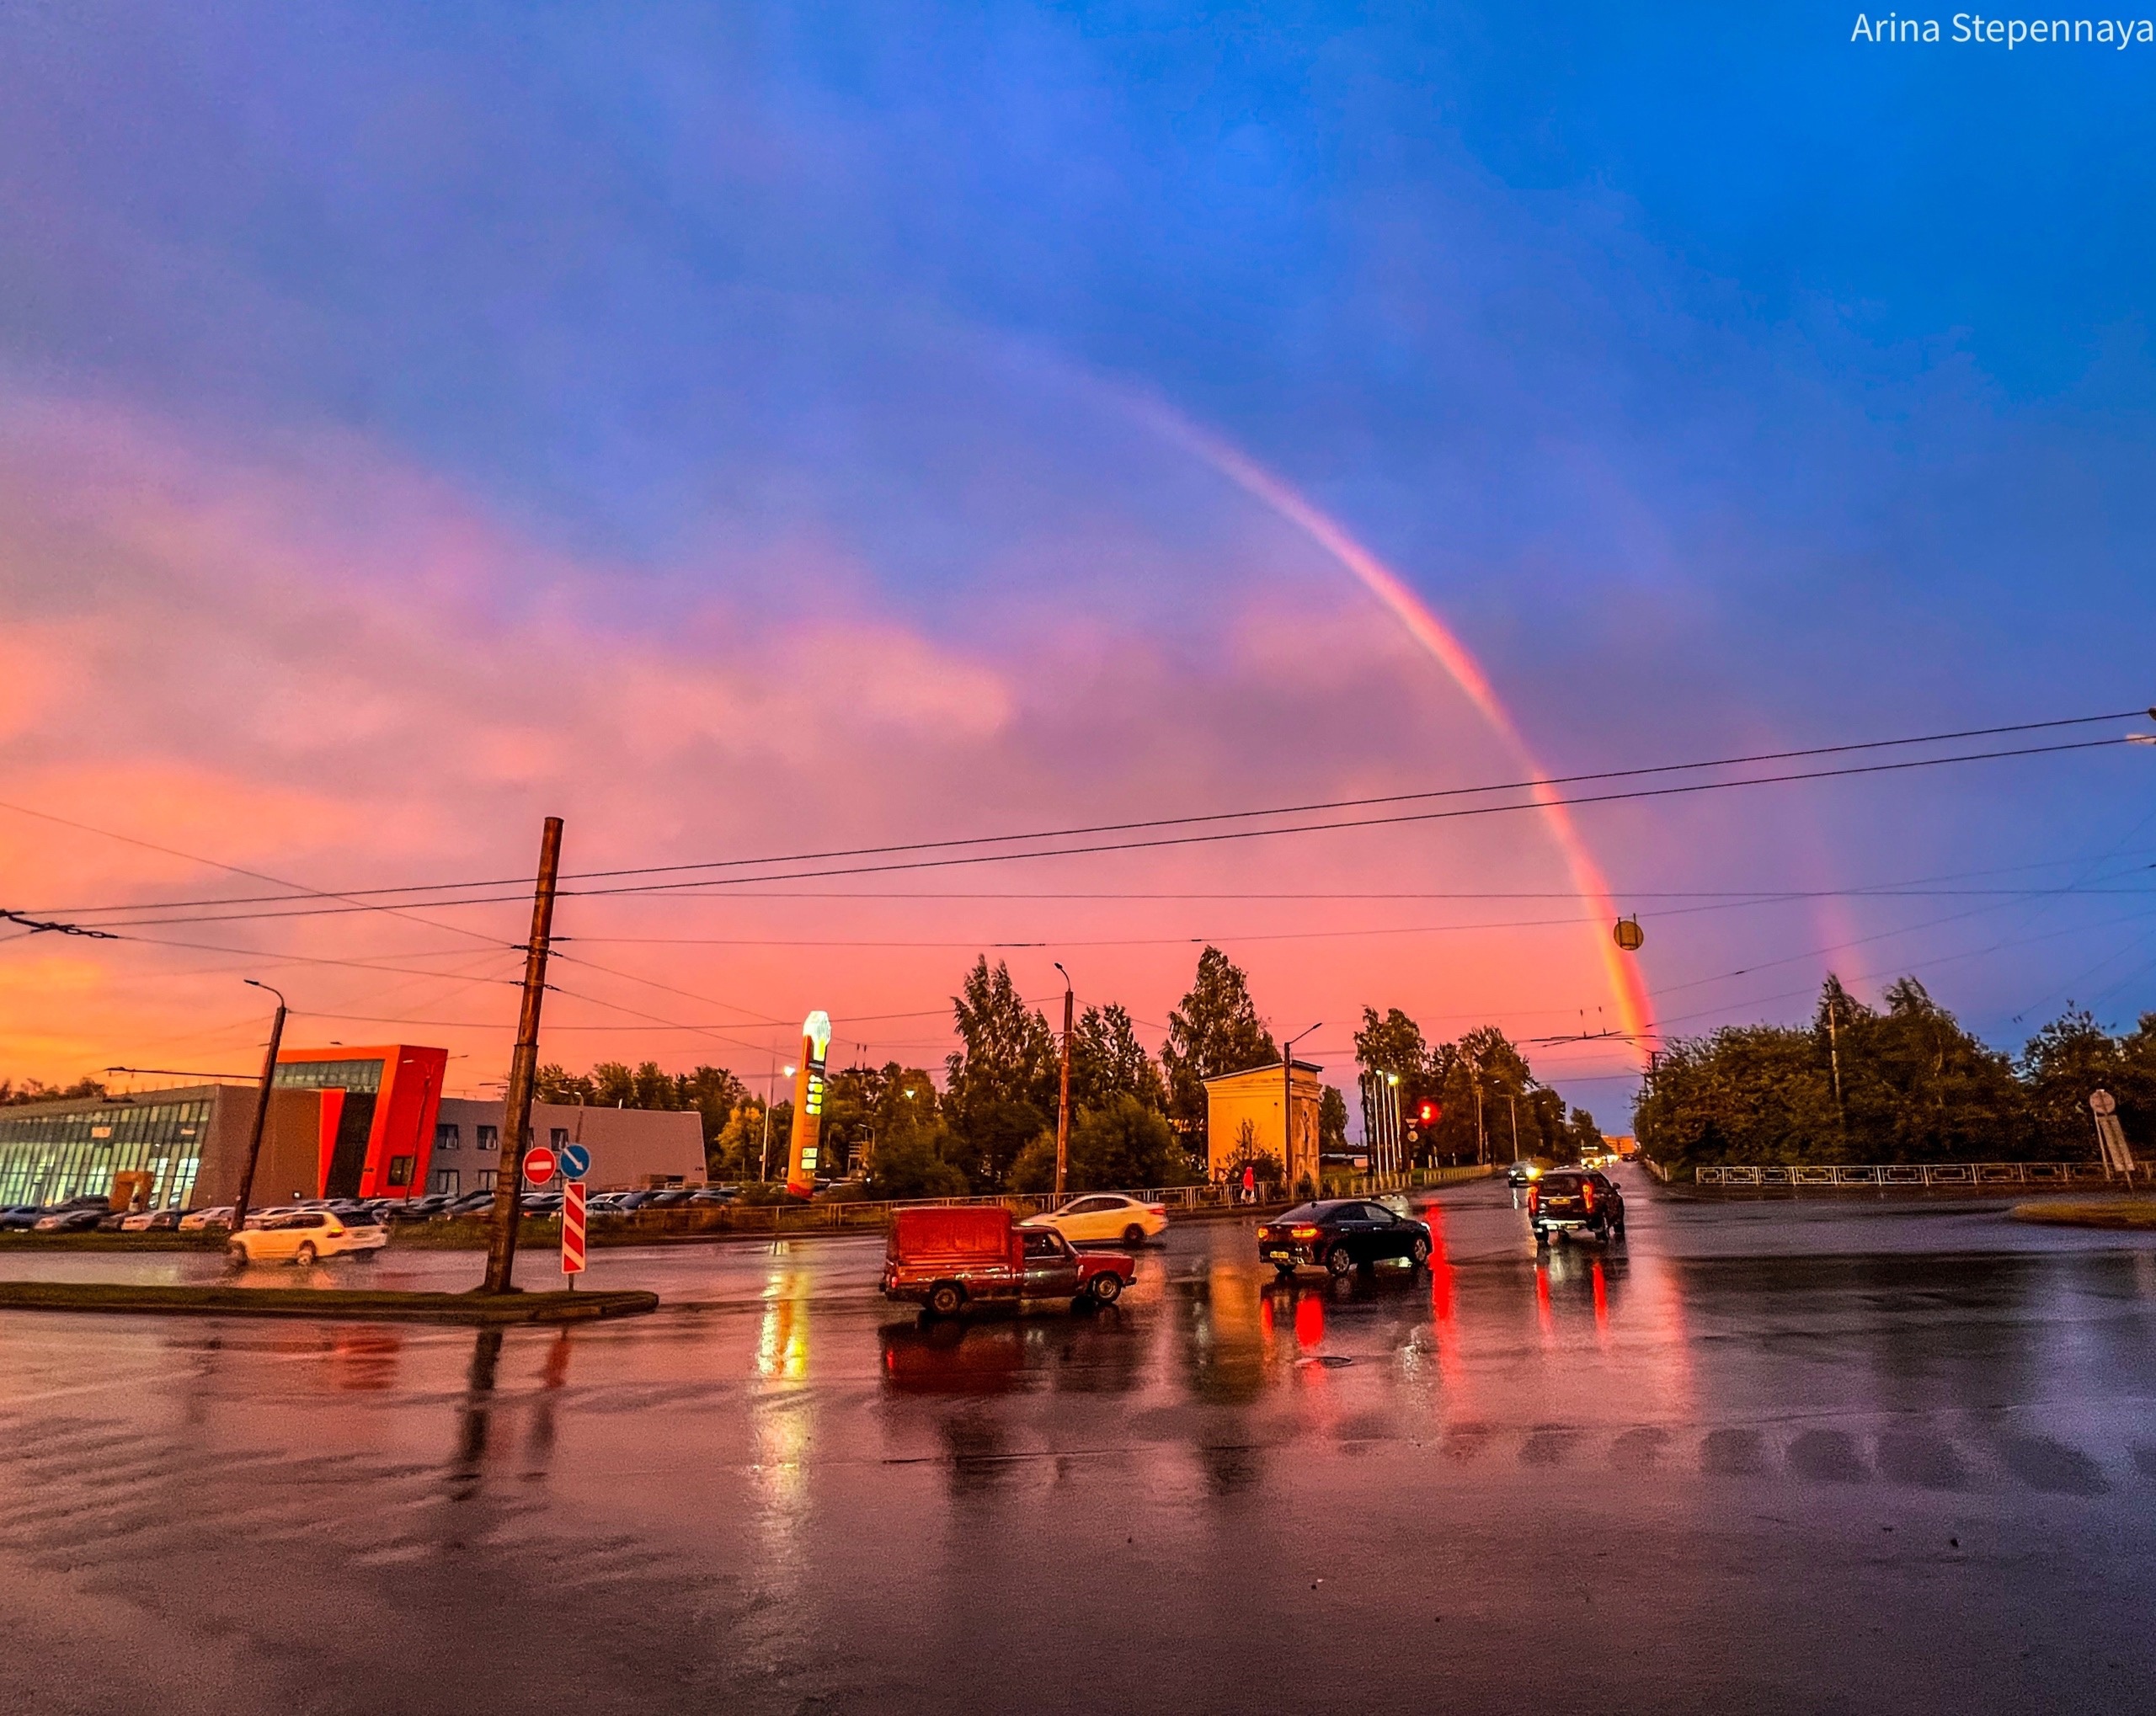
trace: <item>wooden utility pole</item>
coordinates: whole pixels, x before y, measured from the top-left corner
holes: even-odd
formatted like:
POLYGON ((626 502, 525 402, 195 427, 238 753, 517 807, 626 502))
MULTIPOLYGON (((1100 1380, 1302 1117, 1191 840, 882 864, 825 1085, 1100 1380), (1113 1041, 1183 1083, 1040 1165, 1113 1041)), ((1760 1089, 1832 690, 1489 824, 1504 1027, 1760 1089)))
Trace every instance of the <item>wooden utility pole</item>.
POLYGON ((1060 1057, 1060 1075, 1054 1191, 1054 1197, 1059 1206, 1064 1198, 1066 1181, 1070 1116, 1070 1088, 1071 1040, 1074 1026, 1075 989, 1067 972, 1059 961, 1054 966, 1065 978, 1066 989, 1064 1006, 1060 1057))
POLYGON ((536 1077, 538 1038, 563 827, 560 818, 548 817, 544 823, 517 1037, 508 1081, 487 1269, 481 1291, 494 1293, 510 1292, 520 1215, 519 1197, 536 1077))
POLYGON ((244 1227, 264 1131, 287 1010, 285 996, 273 987, 253 979, 243 981, 277 996, 278 1004, 273 1021, 251 1126, 248 1149, 234 1202, 230 1231, 236 1234, 244 1227))

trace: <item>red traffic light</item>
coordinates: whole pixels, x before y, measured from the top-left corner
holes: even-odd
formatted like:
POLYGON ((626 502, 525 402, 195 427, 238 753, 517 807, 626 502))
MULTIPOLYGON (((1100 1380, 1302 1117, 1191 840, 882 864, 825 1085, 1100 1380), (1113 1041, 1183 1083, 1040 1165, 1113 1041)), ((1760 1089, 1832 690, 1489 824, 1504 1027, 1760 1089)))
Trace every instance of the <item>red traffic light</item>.
POLYGON ((1439 1105, 1433 1101, 1425 1100, 1419 1105, 1417 1113, 1418 1122, 1422 1126, 1428 1127, 1434 1124, 1439 1117, 1441 1111, 1439 1105))

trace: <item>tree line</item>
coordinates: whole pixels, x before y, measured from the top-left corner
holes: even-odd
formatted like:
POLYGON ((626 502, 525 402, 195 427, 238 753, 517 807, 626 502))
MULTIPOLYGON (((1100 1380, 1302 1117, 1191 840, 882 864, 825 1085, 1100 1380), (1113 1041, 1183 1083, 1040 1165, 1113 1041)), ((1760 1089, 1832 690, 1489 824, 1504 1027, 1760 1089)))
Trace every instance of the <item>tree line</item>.
MULTIPOLYGON (((940 1084, 926 1069, 896 1063, 828 1071, 820 1134, 824 1159, 835 1167, 864 1164, 869 1196, 911 1197, 1053 1189, 1060 1076, 1059 1045, 1045 1015, 1020 996, 1006 963, 978 957, 952 1000, 958 1047, 947 1057, 940 1084)), ((1070 1044, 1071 1130, 1065 1187, 1073 1191, 1195 1184, 1206 1171, 1205 1079, 1278 1062, 1279 1048, 1257 1010, 1244 972, 1211 946, 1200 953, 1190 989, 1171 1013, 1160 1054, 1147 1050, 1125 1006, 1087 1005, 1075 1016, 1070 1044)), ((1584 1141, 1600 1143, 1591 1119, 1536 1081, 1520 1053, 1494 1026, 1431 1047, 1405 1014, 1368 1010, 1356 1048, 1364 1064, 1401 1074, 1410 1105, 1428 1095, 1445 1104, 1445 1116, 1418 1152, 1422 1160, 1472 1158, 1477 1147, 1472 1094, 1480 1086, 1492 1155, 1509 1160, 1515 1126, 1524 1154, 1575 1157, 1584 1141)), ((772 1105, 729 1070, 703 1065, 682 1074, 613 1061, 574 1076, 557 1064, 541 1068, 536 1089, 542 1100, 699 1111, 712 1175, 746 1184, 782 1170, 791 1143, 791 1100, 772 1105)), ((1320 1148, 1329 1154, 1345 1148, 1348 1115, 1345 1099, 1328 1084, 1321 1096, 1320 1148)), ((1257 1147, 1251 1158, 1260 1177, 1278 1178, 1278 1157, 1257 1147)))
POLYGON ((2129 1143, 2139 1153, 2156 1152, 2156 1014, 2143 1015, 2134 1031, 2114 1037, 2086 1010, 2072 1007, 2031 1037, 2018 1053, 1996 1049, 1972 1035, 1911 976, 1888 988, 1878 1009, 1859 1001, 1830 975, 1807 1026, 1736 1026, 1674 1042, 1659 1057, 1635 1110, 1635 1127, 1642 1150, 1668 1168, 1725 1164, 1838 1164, 2091 1159, 2100 1154, 2088 1098, 2100 1088, 2113 1094, 2129 1143))

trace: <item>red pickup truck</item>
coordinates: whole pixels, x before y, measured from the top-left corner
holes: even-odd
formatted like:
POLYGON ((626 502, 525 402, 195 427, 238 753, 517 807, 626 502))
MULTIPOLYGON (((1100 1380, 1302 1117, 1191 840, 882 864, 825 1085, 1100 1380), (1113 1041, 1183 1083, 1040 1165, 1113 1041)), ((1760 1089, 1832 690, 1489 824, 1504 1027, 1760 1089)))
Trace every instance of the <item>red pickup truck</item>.
POLYGON ((957 1206, 903 1208, 893 1213, 882 1287, 887 1298, 921 1303, 936 1316, 955 1316, 971 1301, 1063 1298, 1078 1306, 1113 1303, 1134 1276, 1135 1263, 1127 1254, 1097 1251, 1078 1252, 1054 1228, 1017 1228, 1005 1207, 957 1206))

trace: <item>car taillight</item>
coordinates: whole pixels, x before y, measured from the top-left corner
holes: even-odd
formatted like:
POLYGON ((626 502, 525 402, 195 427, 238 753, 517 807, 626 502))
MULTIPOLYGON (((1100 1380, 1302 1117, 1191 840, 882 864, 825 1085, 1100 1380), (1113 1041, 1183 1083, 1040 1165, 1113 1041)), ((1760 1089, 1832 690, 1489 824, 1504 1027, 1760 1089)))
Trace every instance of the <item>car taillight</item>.
POLYGON ((1531 1215, 1538 1209, 1541 1190, 1539 1186, 1530 1185, 1528 1191, 1527 1202, 1527 1208, 1531 1215))
POLYGON ((1316 1226, 1294 1226, 1289 1230, 1290 1237, 1299 1239, 1309 1239, 1317 1238, 1321 1230, 1316 1226))
POLYGON ((1591 1212, 1595 1207, 1595 1189, 1592 1182, 1585 1182, 1582 1188, 1585 1207, 1587 1210, 1591 1212))
POLYGON ((1165 1205, 1160 1204, 1150 1204, 1145 1207, 1152 1213, 1164 1217, 1166 1213, 1166 1208, 1165 1205))

